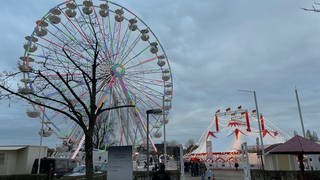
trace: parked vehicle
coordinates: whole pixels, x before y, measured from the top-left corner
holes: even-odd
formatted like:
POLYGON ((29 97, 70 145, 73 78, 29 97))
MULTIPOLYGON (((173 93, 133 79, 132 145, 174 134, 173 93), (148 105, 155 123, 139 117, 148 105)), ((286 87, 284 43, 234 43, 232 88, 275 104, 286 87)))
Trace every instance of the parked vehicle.
MULTIPOLYGON (((86 171, 86 167, 85 165, 82 165, 75 167, 71 173, 64 175, 67 176, 80 176, 85 175, 86 171)), ((94 173, 97 174, 102 173, 104 172, 100 171, 100 166, 94 166, 94 173)))
MULTIPOLYGON (((76 161, 71 159, 63 158, 43 158, 41 159, 40 160, 40 173, 43 174, 47 174, 53 176, 54 176, 57 178, 64 176, 66 173, 70 173, 77 165, 76 161)), ((38 159, 35 159, 32 169, 32 174, 36 174, 38 169, 38 159)))

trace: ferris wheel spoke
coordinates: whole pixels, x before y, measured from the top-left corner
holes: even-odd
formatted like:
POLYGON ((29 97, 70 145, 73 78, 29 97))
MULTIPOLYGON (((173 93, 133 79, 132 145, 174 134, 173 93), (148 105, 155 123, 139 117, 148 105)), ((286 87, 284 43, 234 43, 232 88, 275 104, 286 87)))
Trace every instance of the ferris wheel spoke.
POLYGON ((137 57, 145 52, 146 52, 146 50, 151 46, 149 45, 147 46, 139 52, 136 54, 131 58, 129 58, 129 60, 122 64, 125 65, 134 59, 137 58, 137 57))
MULTIPOLYGON (((163 95, 164 94, 148 86, 145 86, 145 85, 138 82, 133 82, 131 81, 131 82, 139 85, 139 87, 145 88, 157 94, 153 94, 157 97, 159 96, 162 97, 163 95)), ((136 85, 133 85, 130 83, 132 86, 137 87, 136 85)), ((129 82, 131 80, 128 81, 126 82, 129 82)))
MULTIPOLYGON (((65 12, 60 9, 60 10, 64 15, 66 18, 72 25, 80 34, 87 42, 91 47, 94 51, 94 47, 90 39, 88 39, 88 38, 82 29, 77 19, 74 20, 78 23, 79 27, 79 29, 72 21, 65 13, 65 12)), ((99 55, 102 59, 102 60, 106 61, 106 59, 101 55, 101 51, 100 50, 99 55)), ((86 22, 86 20, 83 15, 80 9, 79 8, 78 6, 79 11, 83 18, 85 22, 86 22)), ((91 28, 88 24, 90 31, 91 31, 91 28)), ((89 23, 87 23, 85 23, 87 24, 89 23)))
POLYGON ((122 56, 128 42, 131 35, 131 31, 129 31, 129 25, 128 25, 124 34, 121 41, 120 46, 118 49, 117 54, 118 58, 116 58, 116 62, 119 62, 122 56))
MULTIPOLYGON (((91 17, 90 15, 89 17, 89 21, 90 23, 88 23, 86 19, 83 15, 81 12, 83 19, 88 26, 89 31, 90 30, 92 38, 96 38, 95 39, 91 41, 96 41, 97 45, 100 49, 103 49, 102 51, 99 51, 99 56, 103 61, 107 61, 108 57, 105 53, 104 55, 103 52, 106 51, 102 48, 100 41, 99 43, 99 38, 96 36, 98 36, 93 24, 91 17), (91 25, 90 27, 89 24, 91 25)), ((77 19, 75 19, 81 30, 84 32, 84 30, 82 30, 80 23, 77 19)), ((91 43, 88 44, 93 48, 94 51, 94 45, 91 43)))
POLYGON ((139 34, 136 38, 131 44, 127 50, 124 49, 126 48, 123 49, 124 53, 123 52, 119 62, 121 63, 119 64, 123 64, 123 62, 128 56, 135 46, 136 46, 140 39, 141 35, 139 34))
POLYGON ((154 69, 141 70, 131 71, 127 71, 125 75, 128 76, 137 75, 141 75, 156 74, 162 74, 162 72, 160 68, 158 68, 154 69))
MULTIPOLYGON (((85 32, 82 32, 79 28, 82 28, 80 27, 78 28, 66 14, 65 13, 61 8, 59 8, 62 13, 65 17, 72 25, 78 32, 87 42, 87 43, 91 45, 91 42, 84 33, 85 32)), ((78 8, 80 13, 82 14, 80 8, 79 10, 79 6, 78 8)))
MULTIPOLYGON (((114 58, 116 55, 116 46, 115 48, 116 34, 115 36, 116 32, 117 24, 118 24, 115 20, 113 24, 113 31, 110 31, 110 34, 112 34, 112 38, 110 42, 111 44, 113 54, 112 55, 114 58)), ((111 27, 108 29, 112 29, 111 27)))
MULTIPOLYGON (((145 82, 149 82, 155 84, 153 85, 158 85, 160 86, 164 84, 164 81, 163 80, 148 78, 142 77, 144 76, 134 75, 130 75, 132 76, 128 79, 136 78, 135 79, 144 81, 145 82)), ((127 76, 126 78, 128 78, 127 76)))
POLYGON ((126 79, 127 79, 131 81, 144 83, 145 84, 157 86, 161 87, 164 85, 160 83, 154 83, 153 79, 152 81, 148 80, 144 81, 144 79, 143 78, 135 79, 130 78, 126 77, 123 78, 126 79))
MULTIPOLYGON (((68 46, 68 49, 71 49, 67 51, 70 51, 68 52, 72 51, 73 54, 81 55, 82 57, 84 56, 80 53, 78 53, 84 51, 92 58, 93 58, 93 54, 91 54, 85 49, 81 50, 77 49, 77 50, 73 48, 70 47, 67 42, 65 42, 56 35, 50 31, 48 31, 50 34, 60 41, 63 45, 57 46, 60 47, 64 47, 62 48, 66 49, 65 46, 68 46)), ((56 44, 58 44, 57 42, 56 44)))
POLYGON ((126 68, 127 69, 128 69, 139 66, 146 63, 150 62, 158 58, 158 56, 154 57, 153 57, 140 61, 138 64, 132 65, 126 68))
MULTIPOLYGON (((89 52, 87 48, 85 48, 75 36, 67 26, 67 25, 62 22, 60 23, 69 34, 68 34, 60 29, 57 25, 53 24, 52 23, 53 27, 54 27, 65 37, 71 40, 71 42, 75 43, 75 45, 79 46, 83 49, 81 50, 77 50, 81 52, 81 51, 85 51, 89 56, 89 57, 93 58, 94 56, 93 54, 89 52)), ((48 32, 55 36, 55 37, 58 35, 55 35, 48 30, 48 32)), ((63 43, 67 45, 71 44, 70 43, 70 42, 68 43, 63 43)))
MULTIPOLYGON (((123 81, 120 79, 120 84, 123 91, 126 96, 127 100, 128 101, 132 104, 134 104, 134 103, 131 98, 129 94, 128 90, 125 86, 123 81)), ((139 121, 137 124, 138 124, 142 123, 143 125, 143 121, 140 115, 139 110, 138 108, 134 108, 135 112, 135 115, 138 117, 139 121)))
POLYGON ((160 95, 161 96, 162 96, 164 95, 160 92, 154 89, 149 86, 145 86, 144 84, 133 80, 127 79, 128 84, 130 81, 131 83, 130 84, 135 87, 137 87, 137 85, 140 87, 144 88, 145 90, 145 88, 150 90, 160 95), (133 83, 135 84, 132 84, 133 83))
POLYGON ((117 35, 117 43, 115 51, 116 52, 115 57, 115 61, 116 61, 119 51, 120 36, 122 28, 122 22, 119 22, 119 26, 118 30, 119 28, 117 35))
POLYGON ((137 90, 137 91, 141 93, 146 97, 152 102, 157 105, 157 106, 162 107, 160 104, 153 100, 150 96, 151 96, 159 100, 161 100, 161 98, 157 97, 158 95, 153 94, 149 92, 147 92, 143 90, 137 88, 133 85, 131 83, 127 82, 128 86, 132 87, 132 88, 137 90))
MULTIPOLYGON (((106 51, 106 55, 104 56, 109 57, 106 59, 108 59, 110 63, 111 61, 111 56, 110 52, 106 43, 106 39, 104 31, 101 26, 100 23, 99 19, 96 12, 95 8, 93 8, 93 9, 95 16, 96 21, 99 27, 100 32, 103 39, 103 40, 105 47, 106 51)), ((103 21, 103 18, 102 19, 103 21)))
POLYGON ((73 54, 78 56, 79 57, 87 60, 89 61, 91 61, 86 58, 82 56, 82 54, 77 53, 79 52, 75 52, 71 50, 70 49, 60 45, 45 38, 42 37, 40 38, 48 42, 53 45, 62 49, 66 49, 64 50, 67 51, 73 54))

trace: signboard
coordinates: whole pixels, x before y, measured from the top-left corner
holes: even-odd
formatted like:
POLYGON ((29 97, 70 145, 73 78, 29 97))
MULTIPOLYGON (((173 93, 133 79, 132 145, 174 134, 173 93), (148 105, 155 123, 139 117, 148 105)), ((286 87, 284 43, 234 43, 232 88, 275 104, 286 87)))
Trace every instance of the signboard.
POLYGON ((133 172, 132 153, 132 146, 113 146, 115 147, 110 147, 108 150, 108 154, 107 179, 117 180, 132 179, 133 179, 133 172))
POLYGON ((212 142, 210 141, 206 141, 206 145, 207 159, 213 160, 211 159, 213 159, 212 148, 212 142))

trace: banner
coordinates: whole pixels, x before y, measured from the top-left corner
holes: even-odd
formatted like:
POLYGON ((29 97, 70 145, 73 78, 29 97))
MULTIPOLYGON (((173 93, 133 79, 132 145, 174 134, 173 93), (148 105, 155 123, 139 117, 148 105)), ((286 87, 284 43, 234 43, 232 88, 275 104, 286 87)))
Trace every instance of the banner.
POLYGON ((108 152, 107 179, 117 180, 132 179, 133 179, 133 172, 132 153, 132 147, 130 146, 111 146, 113 147, 109 147, 108 152))

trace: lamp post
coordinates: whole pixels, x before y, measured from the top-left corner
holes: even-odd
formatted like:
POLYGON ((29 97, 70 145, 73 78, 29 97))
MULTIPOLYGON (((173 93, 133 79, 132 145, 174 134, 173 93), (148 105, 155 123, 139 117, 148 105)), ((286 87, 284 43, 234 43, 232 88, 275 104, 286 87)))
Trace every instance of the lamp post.
POLYGON ((160 109, 150 109, 146 111, 147 117, 147 178, 148 180, 150 179, 149 174, 149 152, 150 154, 149 149, 149 114, 156 114, 154 115, 161 114, 162 112, 162 110, 160 109))
POLYGON ((306 136, 304 126, 302 114, 300 104, 298 93, 296 88, 295 91, 295 92, 297 103, 299 114, 300 119, 301 123, 302 130, 303 134, 303 137, 306 138, 306 136))
POLYGON ((164 152, 163 150, 164 154, 164 163, 166 169, 167 165, 166 167, 167 159, 167 151, 166 136, 166 122, 165 109, 164 111, 165 105, 165 96, 163 96, 163 109, 162 113, 163 117, 163 126, 164 142, 164 152))
POLYGON ((261 162, 263 174, 263 179, 265 179, 265 175, 264 158, 264 146, 262 133, 261 124, 259 116, 258 104, 256 95, 256 91, 244 90, 240 90, 238 91, 253 93, 254 97, 255 104, 256 108, 256 115, 258 123, 259 130, 259 134, 261 143, 261 162))

